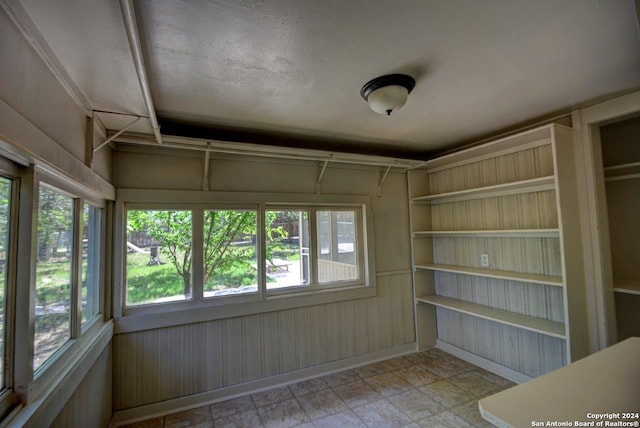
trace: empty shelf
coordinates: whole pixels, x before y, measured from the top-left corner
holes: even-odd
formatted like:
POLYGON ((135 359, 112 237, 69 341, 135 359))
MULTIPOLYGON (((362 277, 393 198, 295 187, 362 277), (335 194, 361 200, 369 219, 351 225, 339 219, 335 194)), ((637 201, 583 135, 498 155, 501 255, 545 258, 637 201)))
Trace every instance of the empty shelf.
POLYGON ((614 280, 614 291, 620 293, 640 295, 640 280, 615 279, 614 280))
POLYGON ((640 162, 634 162, 630 163, 624 164, 619 165, 611 166, 604 168, 605 174, 605 182, 620 181, 632 179, 636 179, 640 178, 640 162))
POLYGON ((475 230, 423 231, 415 231, 413 236, 418 237, 422 236, 427 237, 453 236, 468 237, 559 237, 559 229, 508 229, 504 230, 475 230))
POLYGON ((434 295, 417 297, 416 300, 420 302, 430 304, 485 319, 543 334, 563 339, 565 339, 565 328, 563 323, 556 322, 490 307, 457 299, 434 295))
POLYGON ((561 277, 527 273, 478 268, 466 267, 453 265, 435 264, 418 264, 415 268, 463 274, 492 278, 548 285, 555 286, 563 286, 563 282, 561 277))
POLYGON ((554 176, 543 177, 501 184, 438 194, 423 196, 411 199, 414 202, 444 203, 450 202, 491 197, 550 190, 555 190, 554 176))

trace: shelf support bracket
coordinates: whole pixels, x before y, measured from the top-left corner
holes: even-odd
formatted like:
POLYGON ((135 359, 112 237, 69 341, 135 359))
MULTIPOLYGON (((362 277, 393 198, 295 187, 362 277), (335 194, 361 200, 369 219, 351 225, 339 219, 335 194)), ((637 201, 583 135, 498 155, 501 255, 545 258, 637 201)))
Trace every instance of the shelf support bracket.
POLYGON ((316 184, 315 193, 318 194, 320 193, 320 185, 325 172, 327 166, 329 161, 324 161, 323 165, 317 179, 316 184))
POLYGON ((125 132, 138 122, 138 121, 142 119, 142 117, 138 117, 130 123, 115 134, 108 138, 92 151, 95 153, 101 149, 115 139, 125 132))
POLYGON ((203 174, 203 191, 208 191, 209 189, 209 182, 210 160, 210 151, 206 150, 208 151, 205 151, 204 163, 203 174))
POLYGON ((381 169, 379 172, 379 174, 381 177, 378 184, 378 191, 377 196, 380 197, 382 196, 382 187, 385 180, 389 172, 390 172, 391 166, 387 166, 387 167, 383 174, 381 169))

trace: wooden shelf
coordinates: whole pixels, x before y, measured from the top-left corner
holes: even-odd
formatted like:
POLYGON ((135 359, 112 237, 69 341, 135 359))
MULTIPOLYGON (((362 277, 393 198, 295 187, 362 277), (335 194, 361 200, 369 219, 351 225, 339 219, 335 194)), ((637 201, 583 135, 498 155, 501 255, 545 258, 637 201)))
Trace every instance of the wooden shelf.
POLYGON ((411 199, 415 203, 443 203, 500 196, 551 190, 555 190, 555 181, 554 176, 548 176, 537 178, 488 186, 451 192, 418 197, 411 199))
POLYGON ((503 154, 515 151, 520 151, 527 148, 551 144, 551 136, 554 130, 560 128, 570 129, 559 124, 550 124, 534 129, 479 145, 458 151, 432 159, 426 161, 425 164, 429 172, 436 171, 441 168, 448 168, 488 158, 492 158, 503 154))
POLYGON ((633 162, 631 163, 623 164, 606 167, 604 168, 605 174, 605 182, 620 181, 640 178, 640 162, 633 162))
POLYGON ((523 273, 490 269, 466 267, 453 265, 435 264, 421 264, 414 266, 418 269, 456 273, 484 277, 524 282, 563 287, 563 283, 562 278, 557 276, 552 276, 537 274, 523 273))
POLYGON ((434 295, 429 296, 423 296, 415 298, 419 302, 429 304, 489 320, 535 332, 563 339, 566 339, 564 324, 557 322, 529 316, 508 311, 468 302, 462 300, 434 295))
POLYGON ((480 230, 438 231, 418 231, 414 232, 414 237, 441 237, 445 236, 476 237, 559 237, 559 229, 555 228, 550 229, 517 229, 495 230, 480 230))
POLYGON ((614 291, 620 293, 640 295, 640 280, 636 280, 620 279, 614 278, 614 291))

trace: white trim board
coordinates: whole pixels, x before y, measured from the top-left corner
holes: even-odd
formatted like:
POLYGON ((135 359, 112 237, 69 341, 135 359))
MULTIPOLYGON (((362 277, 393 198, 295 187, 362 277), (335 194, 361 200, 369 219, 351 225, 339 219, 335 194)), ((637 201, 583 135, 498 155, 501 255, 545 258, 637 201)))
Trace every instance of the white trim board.
POLYGON ((416 342, 410 342, 387 350, 379 351, 321 365, 294 371, 249 382, 151 404, 118 411, 114 411, 110 426, 116 427, 148 419, 191 409, 224 401, 242 396, 292 384, 314 378, 400 356, 416 352, 416 342))

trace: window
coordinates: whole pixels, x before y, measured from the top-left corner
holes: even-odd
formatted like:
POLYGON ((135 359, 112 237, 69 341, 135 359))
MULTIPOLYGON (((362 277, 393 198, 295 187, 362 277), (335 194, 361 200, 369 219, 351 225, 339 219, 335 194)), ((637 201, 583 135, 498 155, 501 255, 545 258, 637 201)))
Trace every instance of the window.
POLYGON ((72 263, 74 203, 72 198, 41 185, 39 193, 37 228, 36 294, 34 352, 34 372, 71 338, 72 263))
MULTIPOLYGON (((369 197, 316 195, 233 194, 212 192, 183 194, 170 191, 145 191, 133 189, 121 191, 117 221, 124 230, 122 246, 126 249, 125 257, 120 261, 123 270, 119 289, 123 305, 115 309, 116 316, 153 314, 161 310, 157 305, 171 305, 172 314, 167 316, 182 320, 211 319, 233 316, 237 313, 252 313, 295 305, 373 296, 375 292, 370 257, 371 240, 367 240, 365 210, 369 197), (292 198, 296 203, 269 203, 265 198, 292 198), (178 311, 196 309, 199 315, 180 315, 178 311), (307 203, 311 200, 332 200, 336 203, 307 203), (219 309, 205 309, 214 306, 219 309)), ((128 330, 138 328, 133 319, 129 322, 121 319, 119 326, 128 330)), ((149 318, 149 322, 155 325, 164 321, 149 318)))
POLYGON ((102 208, 81 198, 54 187, 38 179, 38 188, 35 247, 35 276, 33 356, 33 366, 34 378, 39 377, 52 364, 67 346, 71 339, 78 339, 101 312, 102 274, 103 217, 102 208))
POLYGON ((363 278, 358 220, 361 216, 361 208, 353 208, 323 207, 297 210, 267 210, 265 214, 265 228, 266 250, 265 266, 267 277, 266 290, 275 290, 296 287, 300 290, 356 285, 363 278), (315 228, 309 227, 313 222, 315 216, 315 228))
POLYGON ((323 284, 344 281, 354 281, 359 279, 358 240, 357 213, 353 210, 328 210, 317 212, 318 248, 318 283, 323 284))
POLYGON ((31 403, 52 385, 63 379, 68 370, 80 360, 91 345, 107 339, 112 330, 109 324, 98 322, 103 311, 101 298, 104 275, 104 205, 101 200, 93 198, 86 187, 38 166, 24 166, 0 157, 0 418, 8 414, 18 405, 31 403))
POLYGON ((204 230, 203 234, 204 252, 204 297, 217 297, 258 292, 257 243, 257 215, 256 211, 240 210, 209 210, 204 212, 204 230))
POLYGON ((281 210, 277 211, 268 210, 265 215, 266 219, 265 223, 266 227, 265 233, 266 239, 266 258, 265 262, 267 281, 267 290, 298 286, 307 286, 311 284, 311 279, 309 257, 309 211, 281 210))
POLYGON ((127 305, 138 305, 190 299, 192 294, 192 212, 185 210, 130 210, 127 216, 127 224, 128 230, 126 246, 127 252, 127 286, 126 301, 127 305))
POLYGON ((12 180, 8 179, 4 177, 0 177, 0 389, 4 389, 5 385, 5 354, 6 348, 5 344, 7 339, 6 334, 6 315, 7 307, 6 303, 7 289, 7 270, 8 266, 7 262, 8 256, 10 217, 11 195, 12 180))
POLYGON ((83 209, 83 235, 82 256, 81 319, 83 327, 100 312, 100 300, 102 269, 102 209, 85 202, 83 209))

